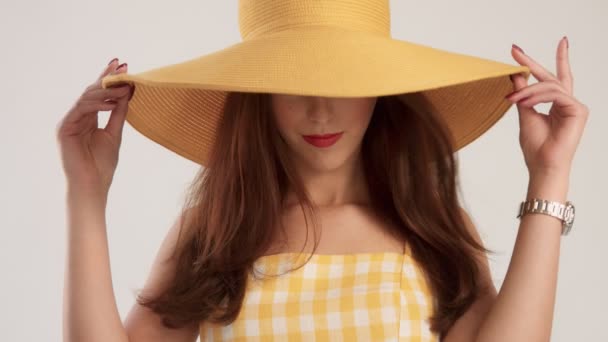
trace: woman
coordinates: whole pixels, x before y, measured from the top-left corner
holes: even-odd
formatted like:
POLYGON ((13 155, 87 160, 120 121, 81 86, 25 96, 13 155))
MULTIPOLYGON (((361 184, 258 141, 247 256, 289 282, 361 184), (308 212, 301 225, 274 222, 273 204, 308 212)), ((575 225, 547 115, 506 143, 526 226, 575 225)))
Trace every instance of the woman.
MULTIPOLYGON (((457 165, 452 155, 455 150, 450 130, 440 113, 413 107, 399 95, 355 97, 314 96, 273 92, 229 92, 213 146, 205 162, 207 166, 194 180, 184 208, 162 244, 142 293, 123 325, 118 314, 112 290, 104 217, 107 196, 118 159, 122 131, 133 91, 132 85, 102 88, 103 77, 127 73, 127 66, 114 59, 60 122, 57 131, 68 187, 69 245, 65 321, 65 336, 68 341, 194 341, 200 332, 201 340, 276 339, 443 341, 526 341, 549 340, 555 293, 561 222, 547 215, 523 215, 511 263, 499 294, 492 283, 484 248, 474 225, 457 201, 457 165), (97 111, 113 111, 105 128, 97 127, 97 111), (258 278, 260 269, 271 278, 258 278), (312 245, 307 235, 313 233, 312 245)), ((573 96, 566 38, 558 44, 556 77, 516 47, 511 52, 517 62, 528 67, 539 82, 530 86, 523 74, 511 77, 515 90, 507 99, 517 104, 520 125, 520 142, 530 176, 527 197, 565 202, 571 163, 590 111, 573 96), (538 115, 532 106, 541 102, 553 102, 548 116, 538 115)))

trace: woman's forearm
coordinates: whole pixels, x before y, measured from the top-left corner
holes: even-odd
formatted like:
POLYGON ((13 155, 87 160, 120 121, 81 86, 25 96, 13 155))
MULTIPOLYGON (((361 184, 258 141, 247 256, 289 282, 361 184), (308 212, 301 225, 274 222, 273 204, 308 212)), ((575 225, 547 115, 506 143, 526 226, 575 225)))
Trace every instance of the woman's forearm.
MULTIPOLYGON (((526 214, 521 219, 512 257, 504 281, 493 305, 480 328, 476 342, 529 341, 550 341, 555 302, 561 235, 561 220, 542 214, 526 214)), ((547 174, 531 176, 526 199, 537 198, 557 201, 566 203, 568 188, 568 174, 547 174)))
POLYGON ((128 337, 124 328, 117 308, 112 285, 106 229, 105 215, 106 203, 105 196, 76 189, 67 189, 67 246, 64 283, 63 324, 63 340, 71 342, 79 341, 96 342, 94 341, 128 342, 128 337))

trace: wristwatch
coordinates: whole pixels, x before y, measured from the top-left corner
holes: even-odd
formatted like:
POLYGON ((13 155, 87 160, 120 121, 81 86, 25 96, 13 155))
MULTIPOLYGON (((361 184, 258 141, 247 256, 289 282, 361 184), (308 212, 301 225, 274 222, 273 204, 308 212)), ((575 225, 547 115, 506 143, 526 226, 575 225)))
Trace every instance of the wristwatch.
POLYGON ((562 220, 562 231, 561 235, 568 235, 573 225, 575 214, 575 207, 569 200, 565 204, 558 202, 534 198, 532 199, 521 202, 517 218, 519 218, 528 213, 538 213, 552 216, 562 220))

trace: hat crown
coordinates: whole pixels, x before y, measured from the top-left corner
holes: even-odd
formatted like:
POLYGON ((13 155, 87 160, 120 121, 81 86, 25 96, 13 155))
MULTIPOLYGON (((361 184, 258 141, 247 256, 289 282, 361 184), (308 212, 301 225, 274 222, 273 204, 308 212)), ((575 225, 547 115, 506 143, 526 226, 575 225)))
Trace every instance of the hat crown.
POLYGON ((242 39, 247 40, 289 29, 302 28, 313 26, 330 26, 343 29, 363 31, 369 33, 390 36, 390 19, 389 0, 259 0, 239 0, 239 26, 242 39))

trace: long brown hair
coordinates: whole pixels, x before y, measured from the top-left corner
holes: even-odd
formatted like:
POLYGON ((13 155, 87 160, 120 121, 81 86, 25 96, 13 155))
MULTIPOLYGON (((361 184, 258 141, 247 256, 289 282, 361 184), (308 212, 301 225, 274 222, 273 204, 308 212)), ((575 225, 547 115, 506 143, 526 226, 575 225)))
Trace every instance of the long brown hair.
MULTIPOLYGON (((248 276, 252 271, 252 263, 266 252, 281 226, 280 219, 287 189, 292 188, 299 198, 302 209, 314 216, 314 207, 290 161, 287 146, 278 133, 271 111, 270 94, 230 92, 227 97, 224 113, 218 128, 216 144, 210 155, 207 167, 201 168, 188 188, 182 211, 183 217, 177 244, 172 257, 176 262, 176 268, 169 286, 161 293, 150 298, 138 293, 138 302, 162 316, 165 327, 176 328, 190 323, 206 321, 227 324, 235 320, 242 306, 248 276)), ((414 109, 399 95, 378 97, 372 118, 364 137, 361 152, 373 209, 396 224, 401 235, 411 247, 412 255, 422 266, 434 298, 433 313, 429 322, 432 331, 444 334, 475 300, 482 289, 478 281, 479 270, 473 254, 492 252, 476 242, 464 224, 458 199, 458 166, 452 137, 441 117, 433 111, 414 109)))

